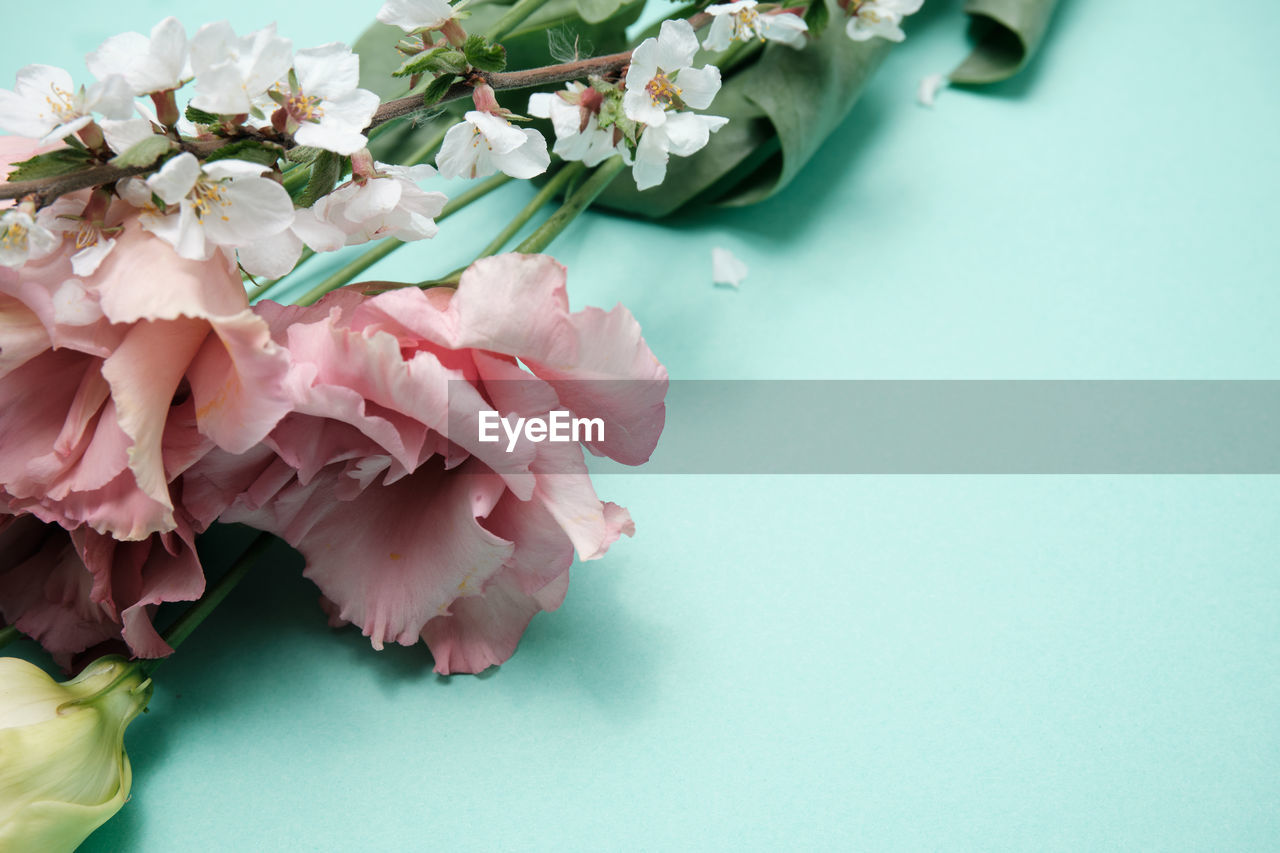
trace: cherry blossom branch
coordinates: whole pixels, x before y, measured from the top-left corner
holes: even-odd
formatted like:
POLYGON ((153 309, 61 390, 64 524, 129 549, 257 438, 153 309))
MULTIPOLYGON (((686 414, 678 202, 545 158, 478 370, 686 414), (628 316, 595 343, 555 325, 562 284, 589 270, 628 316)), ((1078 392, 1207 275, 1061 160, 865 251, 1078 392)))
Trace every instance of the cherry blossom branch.
MULTIPOLYGON (((503 72, 474 72, 468 80, 454 84, 437 104, 441 104, 471 96, 476 84, 487 83, 494 91, 530 88, 595 76, 608 77, 618 73, 630 63, 631 50, 609 55, 521 71, 503 72)), ((375 113, 370 128, 420 111, 424 108, 421 95, 411 95, 384 103, 375 113)))
MULTIPOLYGON (((486 83, 495 90, 505 90, 529 88, 594 76, 610 76, 618 73, 630 63, 631 51, 521 71, 503 72, 474 72, 469 79, 450 88, 440 103, 444 103, 470 96, 475 85, 486 83)), ((152 171, 153 167, 120 167, 104 164, 69 174, 48 178, 0 184, 0 200, 33 197, 43 206, 63 195, 92 187, 104 185, 152 171)), ((424 107, 421 95, 412 95, 383 103, 375 113, 367 129, 373 129, 387 122, 422 111, 424 107)), ((262 134, 247 131, 232 137, 190 140, 183 144, 183 149, 200 156, 207 156, 223 146, 247 138, 259 138, 279 144, 286 148, 292 147, 292 141, 285 139, 272 139, 262 134)))

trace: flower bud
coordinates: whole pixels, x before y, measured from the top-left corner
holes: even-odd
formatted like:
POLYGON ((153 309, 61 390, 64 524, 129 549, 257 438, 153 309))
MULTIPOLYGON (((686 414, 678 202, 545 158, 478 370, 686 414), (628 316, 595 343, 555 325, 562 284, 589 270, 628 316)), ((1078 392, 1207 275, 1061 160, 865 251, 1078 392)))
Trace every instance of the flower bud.
POLYGON ((114 815, 128 798, 132 771, 123 747, 123 734, 128 724, 146 706, 151 694, 151 681, 121 657, 101 657, 70 682, 58 683, 37 667, 17 658, 0 658, 0 853, 14 851, 71 852, 96 828, 114 815))

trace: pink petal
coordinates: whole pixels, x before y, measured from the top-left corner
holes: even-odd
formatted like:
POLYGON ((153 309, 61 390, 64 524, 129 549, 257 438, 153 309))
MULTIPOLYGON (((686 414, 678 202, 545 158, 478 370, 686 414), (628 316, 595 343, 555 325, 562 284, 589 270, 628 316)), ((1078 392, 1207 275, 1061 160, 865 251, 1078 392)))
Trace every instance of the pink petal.
MULTIPOLYGON (((441 615, 430 620, 421 632, 435 660, 435 672, 446 675, 456 673, 478 673, 490 666, 502 664, 511 657, 532 617, 545 608, 539 599, 524 593, 509 571, 503 571, 486 586, 483 594, 460 599, 453 604, 448 615, 441 615)), ((553 585, 562 597, 568 582, 567 570, 553 585)))
POLYGON ((290 361, 288 353, 272 341, 267 323, 247 309, 236 314, 211 320, 213 335, 208 336, 194 358, 187 373, 194 398, 200 430, 222 448, 233 453, 241 453, 259 443, 292 408, 286 384, 290 361))
POLYGON ((167 511, 164 516, 129 530, 113 529, 108 532, 122 539, 141 539, 153 533, 172 529, 175 525, 163 461, 162 439, 171 402, 183 373, 208 333, 208 326, 199 320, 184 319, 166 323, 141 323, 132 328, 122 345, 103 363, 102 372, 110 385, 120 428, 130 437, 129 464, 140 490, 167 511))
POLYGON ((307 486, 290 486, 273 496, 271 511, 232 513, 226 520, 240 520, 281 535, 303 553, 308 563, 305 573, 338 608, 338 617, 359 626, 377 649, 389 640, 408 645, 415 643, 428 620, 445 613, 457 597, 478 593, 514 552, 513 545, 481 527, 475 511, 492 507, 492 492, 502 484, 494 475, 447 472, 437 464, 430 463, 394 484, 370 487, 348 502, 333 499, 345 474, 330 471, 307 486))

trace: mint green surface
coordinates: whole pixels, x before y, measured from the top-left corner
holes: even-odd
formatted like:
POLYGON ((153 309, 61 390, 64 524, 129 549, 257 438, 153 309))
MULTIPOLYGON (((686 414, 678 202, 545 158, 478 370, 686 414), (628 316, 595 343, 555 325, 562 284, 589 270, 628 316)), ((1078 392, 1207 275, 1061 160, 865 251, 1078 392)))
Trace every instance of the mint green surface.
MULTIPOLYGON (((1280 844, 1280 483, 1265 477, 776 478, 616 476, 597 483, 602 494, 632 508, 639 535, 577 570, 564 608, 536 619, 513 660, 482 677, 434 677, 424 646, 373 652, 355 630, 330 631, 293 559, 263 566, 158 674, 153 709, 129 731, 135 798, 83 848, 90 851, 635 849, 1036 850, 1275 850, 1280 844)), ((1256 0, 1209 11, 1203 4, 1077 0, 1063 4, 1041 54, 1023 75, 986 92, 943 91, 934 111, 913 103, 919 77, 952 68, 968 49, 960 4, 930 0, 844 127, 787 190, 758 208, 700 212, 664 225, 588 215, 556 244, 576 305, 627 303, 675 378, 1280 378, 1279 109, 1280 7, 1256 0), (728 246, 752 267, 740 293, 710 286, 710 247, 728 246)), ((6 10, 3 74, 36 60, 81 68, 79 56, 116 29, 147 27, 174 4, 134 1, 112 14, 22 4, 6 10)), ((445 237, 395 254, 370 277, 416 277, 449 269, 485 243, 532 190, 516 185, 447 224, 445 237)), ((355 36, 379 5, 324 0, 281 26, 300 46, 355 36)), ((228 0, 217 7, 246 29, 288 12, 285 4, 228 0)))

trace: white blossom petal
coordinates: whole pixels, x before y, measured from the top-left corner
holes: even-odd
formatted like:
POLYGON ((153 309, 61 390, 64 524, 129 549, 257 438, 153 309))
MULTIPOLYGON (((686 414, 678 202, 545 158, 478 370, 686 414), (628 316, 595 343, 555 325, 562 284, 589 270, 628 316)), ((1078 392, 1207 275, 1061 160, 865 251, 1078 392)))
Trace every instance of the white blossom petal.
POLYGON ((446 0, 387 0, 377 14, 377 20, 382 23, 399 27, 406 32, 412 32, 419 29, 431 29, 440 27, 453 16, 454 12, 446 0))
POLYGON ((917 92, 917 100, 922 106, 934 107, 938 92, 947 85, 947 78, 945 74, 939 73, 924 76, 920 81, 917 92))
POLYGON ((662 23, 657 40, 655 60, 658 69, 670 74, 690 66, 698 48, 698 41, 693 29, 687 20, 667 20, 662 23))
POLYGON ((185 198, 196 185, 201 173, 200 163, 194 155, 189 152, 185 152, 167 161, 160 170, 145 180, 149 189, 167 205, 177 204, 185 198))
POLYGON ((748 274, 748 266, 728 250, 720 247, 713 247, 711 251, 712 261, 712 279, 714 284, 722 284, 737 289, 748 274))
POLYGON ((680 98, 688 106, 694 109, 704 109, 710 106, 721 85, 720 69, 713 65, 708 65, 702 68, 686 68, 680 72, 677 82, 681 92, 680 98))

